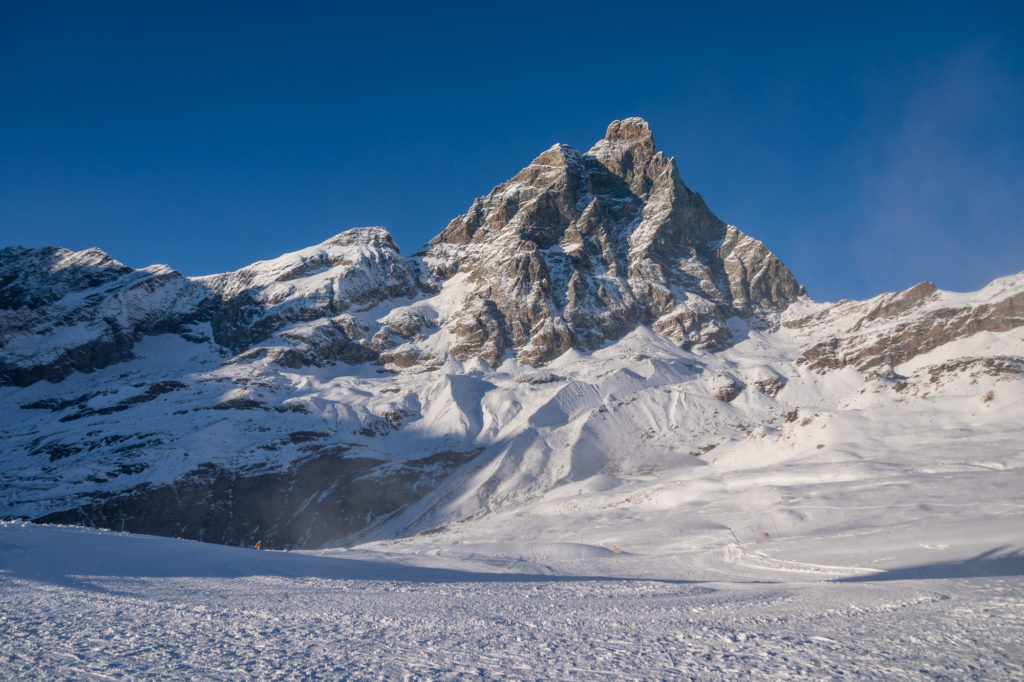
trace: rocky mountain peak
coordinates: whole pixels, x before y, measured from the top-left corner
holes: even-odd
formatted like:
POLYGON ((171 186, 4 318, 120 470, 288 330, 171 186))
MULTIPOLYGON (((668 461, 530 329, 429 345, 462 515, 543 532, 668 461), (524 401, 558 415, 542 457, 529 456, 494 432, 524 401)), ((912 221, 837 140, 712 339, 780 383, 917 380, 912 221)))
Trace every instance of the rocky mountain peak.
POLYGON ((649 124, 641 118, 613 121, 606 133, 585 155, 566 145, 554 145, 508 181, 474 201, 467 213, 454 219, 421 256, 435 282, 442 284, 462 272, 461 286, 468 288, 463 309, 448 319, 451 333, 459 340, 452 349, 457 358, 482 357, 493 365, 511 351, 522 363, 544 363, 571 348, 592 349, 619 338, 641 325, 648 325, 684 346, 716 347, 729 343, 728 318, 737 314, 755 324, 805 292, 792 275, 762 244, 720 221, 682 181, 674 161, 656 150, 649 124))
POLYGON ((633 117, 618 121, 613 121, 608 127, 605 137, 597 142, 586 154, 600 160, 614 159, 621 168, 611 167, 612 172, 621 173, 623 169, 628 170, 630 165, 646 165, 657 152, 651 128, 645 120, 637 117, 633 117))
POLYGON ((649 142, 653 147, 653 135, 650 127, 647 121, 639 117, 630 117, 623 120, 616 120, 611 122, 608 127, 604 139, 610 141, 621 141, 636 142, 642 144, 649 142))
POLYGON ((657 152, 649 124, 641 118, 633 117, 620 121, 614 121, 609 125, 605 137, 599 141, 586 153, 586 157, 596 160, 605 170, 625 181, 630 191, 642 197, 649 191, 653 177, 665 173, 678 173, 672 160, 657 152))
POLYGON ((398 252, 399 248, 386 228, 378 226, 349 229, 334 236, 322 243, 322 247, 337 246, 345 247, 352 246, 363 246, 376 249, 386 249, 398 252))
POLYGON ((71 292, 84 290, 114 281, 133 270, 117 261, 98 248, 91 248, 78 252, 56 247, 30 248, 15 246, 0 250, 0 310, 11 310, 23 307, 35 309, 57 300, 71 292))

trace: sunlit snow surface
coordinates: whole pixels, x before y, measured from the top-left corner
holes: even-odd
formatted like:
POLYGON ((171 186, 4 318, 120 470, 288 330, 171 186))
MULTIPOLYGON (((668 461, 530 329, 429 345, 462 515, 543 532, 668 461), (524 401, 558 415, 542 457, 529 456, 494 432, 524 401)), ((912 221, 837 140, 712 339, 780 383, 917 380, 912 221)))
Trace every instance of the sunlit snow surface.
MULTIPOLYGON (((366 551, 270 552, 108 532, 11 524, 0 526, 0 676, 6 679, 188 678, 199 679, 299 678, 516 679, 823 678, 844 675, 860 679, 1020 679, 1024 671, 1024 558, 1009 547, 990 554, 977 553, 996 524, 975 520, 950 529, 872 529, 821 537, 810 543, 783 540, 741 545, 704 542, 693 548, 655 546, 641 554, 586 545, 532 540, 496 545, 457 544, 449 539, 406 546, 404 553, 366 551), (827 566, 792 560, 817 553, 837 562, 827 566), (859 566, 837 563, 857 557, 859 566)), ((1005 537, 1020 531, 1008 521, 1000 528, 1005 537)))

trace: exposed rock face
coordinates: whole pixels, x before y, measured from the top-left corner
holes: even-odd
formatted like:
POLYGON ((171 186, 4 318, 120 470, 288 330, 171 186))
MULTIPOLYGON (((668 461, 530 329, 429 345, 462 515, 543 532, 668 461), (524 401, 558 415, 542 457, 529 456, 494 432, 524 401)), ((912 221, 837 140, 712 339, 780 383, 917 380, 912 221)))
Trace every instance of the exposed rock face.
POLYGON ((808 310, 801 307, 788 310, 783 323, 806 348, 798 362, 818 371, 852 366, 862 371, 894 366, 946 343, 967 337, 981 331, 1000 332, 1024 326, 1024 296, 1015 277, 997 280, 981 291, 982 300, 951 292, 941 292, 930 282, 923 282, 905 291, 885 294, 866 301, 843 301, 836 304, 814 304, 808 310))
POLYGON ((656 151, 649 125, 637 117, 611 123, 605 137, 584 155, 565 145, 554 145, 509 181, 474 202, 467 213, 453 220, 422 255, 435 285, 459 274, 465 277, 466 301, 461 311, 446 323, 456 340, 452 353, 461 360, 478 355, 494 366, 511 349, 522 362, 540 364, 571 348, 592 349, 624 335, 642 323, 685 347, 718 348, 730 342, 726 320, 735 314, 758 322, 805 293, 791 273, 760 243, 719 220, 681 180, 674 160, 656 151))
POLYGON ((96 248, 78 252, 50 247, 40 249, 6 248, 0 254, 0 384, 25 386, 40 380, 59 381, 74 371, 91 371, 130 358, 135 343, 148 334, 176 333, 197 341, 207 340, 201 328, 209 329, 215 342, 244 359, 271 357, 284 366, 322 365, 340 361, 358 363, 376 360, 378 351, 365 336, 360 323, 345 312, 371 307, 385 300, 416 293, 414 272, 384 228, 362 228, 346 231, 321 244, 222 275, 189 279, 161 264, 134 271, 96 248), (278 332, 303 321, 312 325, 294 328, 267 347, 255 346, 272 338, 278 332))
POLYGON ((235 545, 251 545, 260 540, 266 548, 315 547, 340 536, 354 533, 366 526, 369 518, 385 517, 434 489, 444 476, 470 457, 459 453, 443 453, 397 466, 385 466, 378 460, 335 454, 313 456, 296 462, 283 472, 238 472, 210 464, 200 468, 170 484, 153 486, 144 484, 123 494, 104 496, 69 510, 57 512, 38 518, 37 522, 77 524, 235 545))
POLYGON ((719 400, 726 402, 731 402, 737 398, 743 391, 746 387, 743 383, 735 377, 725 374, 721 374, 711 378, 710 383, 713 395, 719 400))
POLYGON ((160 265, 134 270, 120 263, 98 249, 76 252, 50 247, 35 249, 16 247, 0 250, 0 384, 25 386, 40 380, 59 381, 74 371, 89 371, 128 359, 135 342, 144 335, 186 331, 185 326, 194 316, 197 302, 203 295, 199 287, 175 271, 160 265))
POLYGON ((129 268, 118 262, 102 251, 94 248, 75 253, 65 249, 50 247, 36 249, 21 247, 10 247, 0 250, 0 310, 12 310, 20 308, 36 309, 56 301, 68 294, 108 284, 133 271, 129 268))
MULTIPOLYGON (((410 265, 400 254, 389 233, 384 228, 374 227, 346 231, 314 247, 284 255, 274 260, 258 262, 236 271, 199 279, 211 293, 208 314, 216 342, 238 353, 294 323, 335 318, 337 337, 357 342, 363 339, 358 335, 353 339, 351 322, 341 316, 349 310, 361 310, 393 298, 412 295, 416 292, 416 280, 410 265)), ((320 356, 334 360, 351 353, 341 350, 336 357, 321 352, 320 356)))

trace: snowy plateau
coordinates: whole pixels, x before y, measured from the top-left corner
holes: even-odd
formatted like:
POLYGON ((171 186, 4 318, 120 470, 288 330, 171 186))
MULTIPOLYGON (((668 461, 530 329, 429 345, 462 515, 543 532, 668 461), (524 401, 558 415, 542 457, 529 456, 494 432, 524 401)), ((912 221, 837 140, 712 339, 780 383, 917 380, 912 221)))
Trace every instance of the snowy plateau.
POLYGON ((675 161, 658 151, 646 121, 617 120, 587 153, 557 144, 471 206, 417 253, 404 257, 383 227, 356 228, 307 248, 224 274, 191 278, 163 265, 133 270, 100 250, 10 247, 0 250, 0 530, 0 677, 11 679, 197 678, 202 679, 1023 679, 1024 671, 1024 273, 998 279, 975 293, 944 292, 928 282, 864 301, 816 302, 765 245, 718 219, 681 180, 675 161))

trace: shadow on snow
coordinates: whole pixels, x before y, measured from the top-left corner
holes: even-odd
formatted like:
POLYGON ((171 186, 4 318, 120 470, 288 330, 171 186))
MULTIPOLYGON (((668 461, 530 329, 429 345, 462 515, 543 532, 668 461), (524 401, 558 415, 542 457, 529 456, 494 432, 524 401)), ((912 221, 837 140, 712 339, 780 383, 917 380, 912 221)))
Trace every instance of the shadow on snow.
POLYGON ((862 582, 906 580, 964 578, 975 577, 1007 577, 1024 575, 1024 552, 1017 550, 1008 551, 1007 546, 1000 546, 964 560, 940 562, 892 569, 878 573, 842 578, 835 582, 862 582))
POLYGON ((348 581, 386 581, 420 583, 562 583, 585 582, 655 582, 682 585, 697 585, 695 580, 590 575, 580 576, 538 572, 537 565, 529 566, 532 572, 493 572, 437 567, 413 566, 373 558, 372 553, 352 552, 353 556, 323 556, 289 552, 265 551, 150 536, 127 535, 70 528, 24 525, 0 527, 0 575, 50 585, 114 594, 119 593, 93 583, 91 579, 118 578, 191 578, 230 579, 254 577, 270 577, 348 581))

